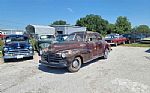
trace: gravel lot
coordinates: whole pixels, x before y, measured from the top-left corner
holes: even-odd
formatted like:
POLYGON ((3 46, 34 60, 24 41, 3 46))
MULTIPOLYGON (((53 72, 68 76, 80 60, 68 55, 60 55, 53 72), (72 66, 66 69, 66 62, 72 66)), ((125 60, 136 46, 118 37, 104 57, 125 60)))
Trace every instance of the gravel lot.
POLYGON ((23 61, 4 63, 0 59, 0 93, 150 93, 150 53, 149 48, 139 48, 127 47, 117 46, 119 47, 114 47, 110 54, 108 59, 104 60, 104 59, 95 60, 89 64, 84 64, 84 65, 80 70, 79 72, 73 73, 68 73, 66 69, 57 69, 44 67, 39 65, 37 55, 35 55, 36 60, 35 58, 34 60, 23 61))

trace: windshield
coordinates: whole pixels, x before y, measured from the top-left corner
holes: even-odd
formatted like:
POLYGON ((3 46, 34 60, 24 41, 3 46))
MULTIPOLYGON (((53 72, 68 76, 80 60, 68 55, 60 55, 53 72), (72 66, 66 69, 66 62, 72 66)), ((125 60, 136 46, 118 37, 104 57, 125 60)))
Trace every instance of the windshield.
POLYGON ((54 35, 41 35, 40 38, 42 40, 54 40, 55 39, 54 35))
POLYGON ((13 36, 11 37, 7 37, 6 39, 6 43, 11 42, 22 42, 23 41, 28 42, 29 39, 27 37, 21 36, 13 36))
POLYGON ((84 39, 84 34, 82 33, 72 33, 74 34, 70 34, 66 39, 66 41, 83 41, 84 39))
POLYGON ((104 38, 118 38, 120 36, 118 35, 108 35, 104 38))
POLYGON ((56 41, 65 41, 68 36, 66 35, 57 35, 56 37, 56 41))

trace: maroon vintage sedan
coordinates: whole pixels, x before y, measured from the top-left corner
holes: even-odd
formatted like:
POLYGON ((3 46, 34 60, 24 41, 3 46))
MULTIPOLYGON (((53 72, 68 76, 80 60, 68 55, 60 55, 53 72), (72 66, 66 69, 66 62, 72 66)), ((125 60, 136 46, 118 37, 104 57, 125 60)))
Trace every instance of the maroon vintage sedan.
POLYGON ((80 68, 83 63, 86 63, 93 60, 94 59, 99 58, 97 57, 102 57, 106 59, 108 56, 108 54, 111 49, 109 44, 104 40, 102 40, 102 38, 99 33, 95 32, 87 31, 83 31, 85 32, 75 32, 69 35, 66 41, 58 43, 52 44, 47 48, 43 49, 41 52, 41 60, 39 61, 41 64, 42 65, 53 67, 67 67, 70 72, 77 72, 80 68))

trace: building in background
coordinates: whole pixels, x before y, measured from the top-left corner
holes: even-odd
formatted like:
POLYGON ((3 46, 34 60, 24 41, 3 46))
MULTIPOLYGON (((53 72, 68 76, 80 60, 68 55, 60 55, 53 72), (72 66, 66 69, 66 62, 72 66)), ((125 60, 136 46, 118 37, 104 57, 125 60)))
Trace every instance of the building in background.
POLYGON ((75 26, 69 25, 50 25, 55 28, 57 36, 59 34, 68 34, 79 31, 86 31, 86 27, 75 26))
POLYGON ((22 30, 10 29, 0 29, 0 31, 1 33, 6 35, 15 34, 22 34, 26 31, 22 30))

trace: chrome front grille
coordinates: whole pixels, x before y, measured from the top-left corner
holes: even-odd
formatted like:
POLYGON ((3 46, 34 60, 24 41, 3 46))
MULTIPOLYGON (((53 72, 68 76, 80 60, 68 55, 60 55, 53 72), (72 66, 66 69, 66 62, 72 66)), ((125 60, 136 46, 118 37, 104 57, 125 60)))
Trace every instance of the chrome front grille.
POLYGON ((22 55, 26 54, 30 52, 30 50, 26 49, 13 49, 15 50, 10 50, 6 53, 13 54, 22 55))
POLYGON ((59 54, 51 53, 47 53, 42 55, 42 60, 47 61, 49 64, 50 62, 57 63, 64 62, 63 58, 58 55, 59 54))

